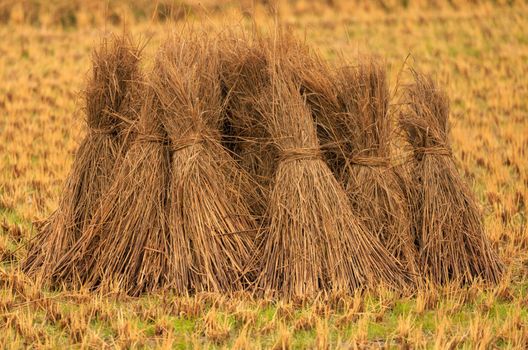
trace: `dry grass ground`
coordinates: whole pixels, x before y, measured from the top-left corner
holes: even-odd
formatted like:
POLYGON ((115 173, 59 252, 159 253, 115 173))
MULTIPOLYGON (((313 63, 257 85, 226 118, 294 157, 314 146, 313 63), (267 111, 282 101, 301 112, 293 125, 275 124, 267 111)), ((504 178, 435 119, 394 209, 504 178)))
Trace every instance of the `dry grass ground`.
MULTIPOLYGON (((135 298, 74 292, 51 293, 33 285, 18 270, 18 261, 25 253, 23 245, 34 233, 31 222, 48 216, 57 205, 60 191, 83 133, 80 91, 89 68, 91 48, 98 40, 105 26, 84 26, 80 15, 76 26, 24 25, 19 14, 0 26, 0 216, 0 344, 8 348, 38 347, 53 348, 68 346, 95 347, 223 348, 340 348, 392 346, 406 348, 526 348, 528 344, 528 99, 528 6, 520 3, 513 7, 490 6, 451 8, 400 9, 396 12, 339 10, 326 7, 314 12, 305 3, 283 13, 282 19, 331 59, 342 53, 353 59, 360 52, 375 52, 387 61, 393 85, 405 59, 411 53, 406 63, 427 72, 434 72, 438 80, 446 84, 452 107, 452 145, 458 164, 484 209, 486 232, 508 267, 507 277, 496 289, 484 290, 476 285, 460 290, 449 287, 439 290, 422 290, 413 297, 402 297, 382 291, 376 295, 336 296, 302 305, 251 299, 243 295, 230 298, 205 293, 185 299, 163 294, 135 298)), ((131 31, 151 40, 146 49, 148 56, 163 38, 166 24, 147 22, 130 23, 131 31)), ((206 25, 217 25, 226 21, 226 12, 204 15, 206 25)), ((270 21, 261 10, 257 19, 264 24, 270 21)), ((248 19, 236 19, 243 25, 248 19)))

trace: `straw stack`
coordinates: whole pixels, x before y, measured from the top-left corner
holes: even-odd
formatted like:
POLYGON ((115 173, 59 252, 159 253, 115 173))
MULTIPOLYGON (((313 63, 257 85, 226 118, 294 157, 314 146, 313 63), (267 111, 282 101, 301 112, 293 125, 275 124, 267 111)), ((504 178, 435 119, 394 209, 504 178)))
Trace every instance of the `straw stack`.
POLYGON ((502 271, 502 265, 487 240, 478 206, 471 192, 458 173, 453 156, 448 143, 448 122, 449 106, 447 97, 443 91, 437 88, 431 78, 414 71, 414 82, 406 89, 406 101, 409 107, 401 116, 400 123, 413 150, 411 164, 413 179, 413 211, 415 215, 414 222, 420 257, 420 263, 426 278, 433 282, 442 283, 450 281, 469 282, 476 278, 495 283, 499 281, 502 271))
POLYGON ((87 136, 81 143, 59 205, 31 246, 23 270, 56 286, 123 292, 132 296, 166 288, 182 296, 202 291, 228 293, 245 290, 291 299, 305 299, 329 292, 353 293, 360 289, 390 288, 405 291, 421 278, 438 283, 452 281, 469 282, 478 277, 493 283, 500 281, 503 267, 486 238, 476 202, 457 170, 447 139, 448 102, 429 78, 415 72, 415 82, 406 88, 406 105, 400 112, 399 122, 413 153, 407 166, 393 167, 393 133, 386 73, 381 64, 370 58, 360 60, 359 65, 334 68, 303 43, 278 30, 270 37, 229 34, 216 37, 188 29, 170 36, 158 52, 150 76, 144 77, 139 68, 139 50, 126 35, 103 43, 94 55, 94 69, 86 90, 87 136))
POLYGON ((367 286, 371 287, 382 284, 389 287, 402 288, 407 285, 409 279, 399 264, 383 247, 379 241, 362 226, 352 212, 345 193, 323 160, 310 110, 307 106, 291 73, 286 68, 278 46, 273 46, 269 54, 271 86, 261 97, 258 107, 270 137, 273 141, 279 155, 268 205, 266 226, 262 238, 262 270, 258 283, 259 287, 265 292, 275 293, 288 298, 303 298, 324 291, 341 290, 350 291, 367 286))
POLYGON ((251 282, 254 268, 251 264, 255 251, 254 242, 258 227, 246 198, 257 198, 254 184, 221 143, 221 131, 225 117, 220 80, 219 59, 217 40, 204 35, 191 33, 186 36, 174 35, 161 50, 155 69, 155 87, 163 107, 163 120, 171 143, 172 155, 171 180, 169 188, 168 217, 171 237, 177 242, 172 253, 178 260, 176 267, 178 290, 227 292, 242 289, 251 282))
POLYGON ((58 264, 54 273, 55 283, 65 283, 106 290, 122 290, 131 295, 135 295, 169 283, 169 271, 173 254, 171 245, 167 238, 167 228, 165 214, 166 191, 169 177, 169 157, 165 134, 159 119, 159 103, 152 89, 148 87, 138 121, 132 126, 134 138, 126 154, 120 159, 113 175, 113 183, 105 193, 91 223, 76 244, 72 247, 58 264))
POLYGON ((130 121, 135 119, 139 111, 139 99, 143 78, 140 69, 140 49, 128 36, 117 36, 103 41, 93 55, 93 67, 85 92, 85 108, 88 131, 76 153, 72 168, 67 178, 58 208, 45 223, 38 235, 31 244, 23 268, 27 273, 48 279, 57 261, 64 255, 86 230, 99 203, 101 196, 110 184, 112 171, 124 145, 126 137, 125 132, 130 121))
POLYGON ((357 66, 343 65, 337 72, 335 79, 340 111, 330 118, 328 127, 337 138, 337 143, 341 151, 339 164, 345 164, 341 167, 333 167, 332 169, 343 185, 351 201, 353 208, 369 231, 376 234, 386 249, 393 255, 412 273, 418 275, 417 252, 411 230, 411 215, 408 204, 398 181, 398 176, 391 164, 391 156, 392 122, 389 115, 389 91, 384 68, 373 58, 363 58, 357 66))

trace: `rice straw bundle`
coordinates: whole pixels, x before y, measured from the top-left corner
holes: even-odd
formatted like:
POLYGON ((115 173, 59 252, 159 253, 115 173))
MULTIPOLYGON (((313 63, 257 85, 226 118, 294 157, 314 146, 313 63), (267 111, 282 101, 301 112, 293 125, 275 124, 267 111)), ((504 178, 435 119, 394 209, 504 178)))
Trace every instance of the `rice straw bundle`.
POLYGON ((390 163, 391 120, 388 113, 389 103, 389 94, 386 78, 386 73, 382 66, 370 57, 354 67, 345 65, 337 71, 336 80, 339 102, 341 107, 340 112, 329 119, 328 129, 332 129, 332 134, 337 136, 342 162, 345 166, 332 169, 343 185, 351 201, 354 210, 359 216, 367 229, 371 232, 376 233, 387 250, 397 258, 410 272, 417 273, 417 254, 414 239, 411 233, 411 215, 408 204, 398 181, 398 176, 390 163))
POLYGON ((171 236, 184 242, 176 247, 178 260, 177 273, 182 285, 192 291, 206 291, 227 292, 241 289, 251 282, 252 269, 249 265, 255 253, 254 241, 258 227, 252 216, 246 197, 256 198, 256 194, 248 195, 256 188, 221 143, 220 130, 224 121, 217 41, 204 35, 188 34, 184 36, 173 36, 161 50, 155 68, 156 90, 163 107, 163 121, 171 143, 172 155, 171 179, 169 188, 168 217, 171 236))
POLYGON ((402 113, 400 121, 407 138, 413 149, 412 170, 415 189, 413 204, 416 215, 415 221, 421 265, 427 278, 434 282, 443 283, 450 281, 468 282, 478 277, 492 283, 498 283, 502 272, 502 265, 490 245, 485 235, 481 215, 471 192, 458 173, 448 142, 448 118, 449 108, 447 96, 435 86, 431 78, 413 71, 415 82, 406 89, 406 96, 409 108, 406 113, 402 113))
POLYGON ((379 241, 362 227, 352 212, 345 193, 322 158, 314 125, 310 113, 290 72, 282 68, 283 56, 278 56, 274 49, 271 53, 272 87, 260 97, 259 108, 268 131, 280 154, 274 177, 267 215, 268 223, 262 237, 262 270, 258 286, 266 292, 276 292, 288 298, 309 297, 321 291, 342 290, 350 291, 357 288, 381 284, 402 289, 408 282, 408 278, 397 261, 385 250, 379 241))
POLYGON ((128 151, 120 161, 113 177, 113 183, 106 192, 89 226, 78 241, 57 265, 54 275, 57 282, 80 284, 90 288, 101 288, 105 290, 117 288, 132 295, 166 286, 170 283, 173 248, 168 238, 165 214, 166 192, 169 176, 169 156, 166 137, 159 118, 159 104, 153 91, 150 87, 146 92, 139 119, 134 125, 134 138, 128 151))
POLYGON ((48 279, 56 263, 77 240, 87 227, 103 193, 109 185, 113 168, 124 143, 125 137, 123 131, 131 120, 135 119, 138 112, 138 97, 140 96, 142 75, 140 71, 139 62, 140 49, 126 35, 109 40, 105 39, 93 55, 93 68, 85 93, 85 108, 88 133, 82 141, 77 152, 57 209, 46 222, 29 249, 23 268, 27 273, 48 279))
POLYGON ((324 151, 324 157, 327 163, 343 185, 352 201, 354 211, 362 220, 369 231, 377 234, 386 248, 404 264, 408 271, 417 273, 416 258, 416 251, 410 225, 410 214, 408 204, 398 184, 398 176, 390 165, 390 145, 391 121, 388 114, 389 93, 384 70, 377 62, 362 63, 357 68, 346 65, 336 72, 320 56, 294 37, 286 35, 279 44, 288 57, 287 63, 312 113, 324 151))

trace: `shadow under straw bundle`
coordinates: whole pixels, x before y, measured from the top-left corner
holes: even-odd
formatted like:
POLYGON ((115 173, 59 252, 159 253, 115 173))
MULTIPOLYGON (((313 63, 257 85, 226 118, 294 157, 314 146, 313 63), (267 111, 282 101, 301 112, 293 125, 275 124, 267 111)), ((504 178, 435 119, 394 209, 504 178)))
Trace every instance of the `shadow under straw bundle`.
POLYGON ((271 87, 262 95, 258 106, 269 134, 280 154, 273 181, 273 186, 269 200, 266 225, 262 237, 261 259, 262 271, 257 285, 264 292, 276 293, 287 298, 303 298, 313 296, 322 291, 342 290, 351 291, 359 288, 383 285, 395 288, 404 288, 410 280, 399 263, 386 251, 378 240, 361 226, 351 209, 345 193, 322 158, 314 124, 309 110, 291 73, 283 68, 281 53, 272 48, 270 55, 270 72, 272 79, 271 87))
POLYGON ((124 131, 129 123, 135 118, 139 111, 138 101, 142 87, 142 74, 140 70, 140 49, 127 35, 105 39, 93 55, 93 68, 85 92, 85 108, 88 133, 81 142, 74 159, 73 165, 65 184, 57 210, 52 214, 30 246, 27 257, 23 264, 23 269, 31 275, 37 275, 48 280, 55 265, 79 238, 89 225, 93 214, 99 204, 100 198, 110 184, 116 160, 123 149, 126 137, 124 131))
POLYGON ((477 278, 493 283, 498 283, 503 270, 502 265, 487 239, 478 206, 470 190, 458 172, 448 142, 448 120, 449 106, 446 94, 437 88, 431 78, 413 71, 415 81, 406 90, 405 98, 408 109, 400 115, 400 123, 413 150, 413 157, 411 161, 413 181, 413 210, 416 215, 414 222, 418 242, 420 263, 427 279, 437 283, 445 283, 449 281, 469 282, 477 278))
POLYGON ((341 152, 339 164, 345 165, 331 168, 345 188, 355 212, 369 231, 376 234, 387 250, 397 258, 412 274, 418 274, 417 253, 411 229, 411 215, 409 206, 399 184, 398 176, 391 164, 391 120, 388 113, 389 103, 389 95, 385 70, 372 58, 366 58, 356 66, 345 65, 337 70, 335 78, 338 92, 338 99, 341 107, 339 112, 329 118, 327 128, 331 129, 341 152))
MULTIPOLYGON (((222 40, 222 48, 220 52, 222 82, 226 101, 226 117, 230 128, 224 137, 232 146, 235 157, 239 163, 252 177, 255 183, 259 184, 257 189, 259 198, 267 198, 274 168, 275 149, 268 139, 266 130, 258 113, 256 102, 264 89, 268 88, 270 83, 267 58, 263 39, 255 35, 250 38, 247 37, 243 34, 228 33, 222 40)), ((264 215, 265 207, 261 201, 256 200, 257 205, 252 205, 253 214, 259 219, 264 215)))
POLYGON ((205 35, 187 34, 180 36, 175 35, 162 47, 156 63, 154 75, 156 90, 163 109, 163 121, 171 143, 172 161, 168 203, 168 219, 171 237, 180 241, 173 253, 177 258, 178 290, 228 292, 242 289, 250 283, 254 273, 251 263, 255 253, 254 239, 258 228, 246 199, 256 197, 254 184, 221 143, 220 131, 224 122, 223 100, 220 79, 218 41, 205 35))

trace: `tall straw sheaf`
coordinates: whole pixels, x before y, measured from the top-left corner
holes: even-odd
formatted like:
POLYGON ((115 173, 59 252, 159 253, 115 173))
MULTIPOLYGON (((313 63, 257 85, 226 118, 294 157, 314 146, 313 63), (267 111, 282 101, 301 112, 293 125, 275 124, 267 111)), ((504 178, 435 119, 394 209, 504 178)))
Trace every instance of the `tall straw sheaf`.
POLYGON ((184 35, 174 34, 161 49, 154 73, 156 90, 163 109, 163 119, 170 141, 172 153, 171 178, 169 188, 168 217, 171 237, 180 241, 173 253, 178 260, 176 268, 181 289, 185 288, 194 291, 208 291, 227 292, 242 289, 250 283, 255 272, 250 264, 255 252, 254 242, 258 227, 251 213, 249 201, 257 198, 254 185, 247 174, 221 144, 221 130, 224 124, 225 114, 220 77, 220 65, 217 38, 196 33, 188 33, 184 35))
POLYGON ((417 72, 413 71, 414 82, 407 87, 405 95, 407 107, 401 114, 400 124, 413 151, 411 162, 411 170, 413 179, 412 196, 415 229, 418 243, 420 263, 426 278, 434 282, 443 283, 453 280, 461 282, 468 282, 476 278, 495 283, 499 281, 502 271, 502 265, 487 239, 478 206, 470 190, 458 172, 448 141, 448 126, 449 104, 446 94, 436 86, 431 78, 417 72))
POLYGON ((372 57, 363 57, 356 66, 344 65, 337 70, 335 77, 337 96, 340 108, 338 112, 327 119, 328 124, 326 128, 332 130, 331 135, 338 138, 334 141, 338 146, 337 158, 340 162, 334 162, 332 169, 346 190, 354 209, 367 229, 376 234, 388 251, 400 260, 410 273, 418 274, 417 254, 410 221, 411 215, 406 198, 399 185, 396 169, 391 164, 392 121, 389 114, 389 105, 390 95, 385 71, 381 64, 372 57))
POLYGON ((351 66, 343 61, 338 69, 333 68, 307 45, 292 36, 281 32, 282 40, 278 43, 287 58, 284 63, 299 86, 300 91, 310 109, 323 152, 324 159, 345 189, 350 198, 354 213, 365 225, 366 229, 379 237, 386 248, 401 261, 409 272, 417 273, 416 251, 410 228, 408 204, 398 184, 398 174, 391 165, 390 150, 392 135, 392 121, 388 114, 389 94, 385 72, 380 63, 370 57, 363 58, 358 66, 351 66))
POLYGON ((261 96, 258 107, 268 132, 279 154, 273 180, 273 185, 268 203, 267 220, 262 236, 262 269, 258 285, 265 292, 271 292, 290 298, 313 296, 320 291, 343 290, 348 291, 382 284, 400 289, 408 284, 408 278, 397 261, 385 250, 379 241, 360 224, 350 208, 347 197, 323 159, 311 113, 300 92, 299 86, 286 61, 289 57, 283 54, 280 38, 274 38, 269 53, 269 68, 271 76, 271 86, 261 96))
POLYGON ((167 238, 167 228, 165 215, 166 192, 169 176, 169 156, 165 133, 159 119, 159 104, 153 90, 149 86, 143 99, 143 104, 139 118, 132 127, 133 140, 126 154, 120 159, 113 176, 113 183, 105 193, 91 224, 78 241, 67 253, 57 266, 54 275, 57 282, 80 284, 90 288, 100 288, 107 290, 117 288, 133 295, 167 285, 170 281, 169 273, 173 248, 167 238))
POLYGON ((49 278, 56 263, 71 247, 87 229, 94 213, 99 204, 101 196, 110 184, 112 171, 125 143, 127 125, 137 117, 143 77, 140 68, 140 47, 132 41, 130 37, 123 35, 104 39, 92 56, 93 68, 85 90, 85 111, 88 130, 76 153, 72 168, 67 178, 57 210, 47 220, 35 239, 31 242, 27 257, 23 264, 23 269, 31 275, 38 275, 45 279, 49 278))

